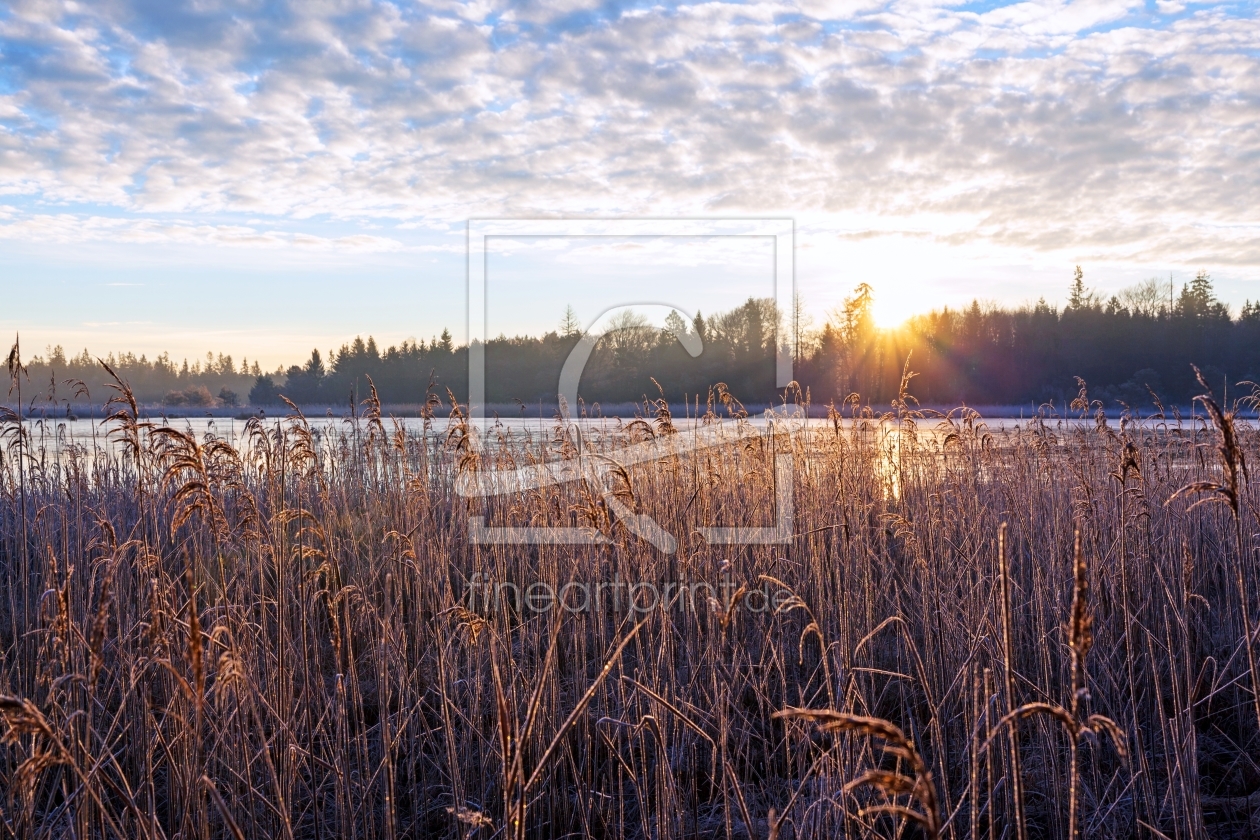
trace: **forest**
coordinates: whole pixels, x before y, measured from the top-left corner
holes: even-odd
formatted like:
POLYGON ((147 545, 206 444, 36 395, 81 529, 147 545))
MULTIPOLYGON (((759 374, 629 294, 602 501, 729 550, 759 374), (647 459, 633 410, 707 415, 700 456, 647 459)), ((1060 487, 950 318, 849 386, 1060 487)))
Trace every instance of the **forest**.
MULTIPOLYGON (((1260 379, 1260 302, 1247 301, 1235 316, 1216 296, 1210 276, 1204 271, 1178 289, 1170 282, 1152 279, 1106 297, 1088 288, 1078 266, 1062 309, 1043 300, 1012 309, 975 301, 963 309, 946 308, 915 317, 896 329, 878 329, 872 318, 873 291, 861 282, 818 329, 799 313, 781 313, 770 299, 751 299, 732 311, 687 320, 674 313, 663 328, 629 311, 603 336, 582 377, 579 394, 585 403, 623 403, 665 397, 672 403, 705 401, 717 382, 749 406, 773 402, 775 336, 787 336, 797 381, 815 405, 841 402, 855 392, 876 405, 896 398, 907 363, 916 374, 911 392, 924 404, 1019 405, 1071 401, 1083 387, 1106 408, 1149 411, 1154 404, 1186 404, 1200 391, 1192 365, 1198 367, 1219 396, 1251 391, 1238 383, 1260 379), (675 336, 683 331, 700 335, 705 350, 691 358, 675 336)), ((373 337, 357 338, 326 354, 315 348, 303 362, 269 372, 220 354, 178 366, 167 354, 151 360, 125 352, 103 358, 146 404, 180 408, 280 405, 283 397, 306 407, 359 405, 374 385, 382 402, 393 405, 422 405, 432 393, 444 399, 448 389, 462 399, 467 387, 467 351, 446 331, 429 342, 409 340, 382 349, 373 337)), ((541 336, 499 336, 485 345, 487 401, 507 405, 554 405, 559 371, 582 332, 571 308, 556 329, 541 336)), ((58 346, 31 360, 29 382, 21 399, 28 411, 78 403, 101 391, 108 374, 87 350, 71 358, 58 346)))

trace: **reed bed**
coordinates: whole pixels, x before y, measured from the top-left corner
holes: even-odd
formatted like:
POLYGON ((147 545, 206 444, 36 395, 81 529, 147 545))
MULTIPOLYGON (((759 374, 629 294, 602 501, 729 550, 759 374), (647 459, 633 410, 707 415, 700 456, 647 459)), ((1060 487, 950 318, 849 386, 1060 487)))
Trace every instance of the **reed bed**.
MULTIPOLYGON (((101 838, 554 837, 896 838, 1252 837, 1260 833, 1260 709, 1255 693, 1257 499, 1245 476, 1257 433, 1212 401, 1198 417, 1094 420, 1084 398, 1070 423, 1050 413, 998 430, 967 409, 932 418, 901 404, 881 417, 853 402, 822 425, 781 423, 714 449, 608 470, 605 489, 578 482, 485 500, 455 493, 461 474, 599 453, 695 431, 650 402, 638 422, 556 426, 545 434, 473 429, 454 402, 431 397, 427 413, 451 419, 410 428, 389 421, 370 398, 360 417, 317 431, 295 408, 286 420, 250 421, 243 446, 148 423, 119 381, 99 450, 71 442, 50 459, 30 430, 6 415, 0 477, 0 836, 101 838), (482 582, 515 583, 704 582, 703 597, 565 611, 477 597, 482 582), (774 523, 774 454, 793 455, 794 535, 783 545, 708 545, 696 527, 774 523), (494 525, 590 527, 606 539, 599 545, 471 545, 466 537, 470 514, 494 525), (650 515, 677 539, 671 555, 626 531, 624 511, 650 515)), ((744 422, 737 401, 716 401, 701 422, 735 430, 744 422)))

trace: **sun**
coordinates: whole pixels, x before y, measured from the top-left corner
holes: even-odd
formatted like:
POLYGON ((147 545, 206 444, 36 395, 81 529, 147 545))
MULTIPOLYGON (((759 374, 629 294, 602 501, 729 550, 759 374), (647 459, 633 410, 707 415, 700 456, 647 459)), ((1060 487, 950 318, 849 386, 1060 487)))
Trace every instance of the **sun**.
POLYGON ((886 293, 875 296, 871 308, 871 315, 876 327, 882 330, 890 330, 898 328, 916 313, 914 296, 906 294, 897 295, 886 293))

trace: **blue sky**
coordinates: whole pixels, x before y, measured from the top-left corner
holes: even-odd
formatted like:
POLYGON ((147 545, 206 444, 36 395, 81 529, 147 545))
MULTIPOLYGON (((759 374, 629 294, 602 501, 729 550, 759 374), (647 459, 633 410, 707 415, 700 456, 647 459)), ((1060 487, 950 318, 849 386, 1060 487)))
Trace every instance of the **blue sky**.
MULTIPOLYGON (((1062 300, 1076 262, 1092 285, 1109 292, 1151 276, 1186 278, 1206 268, 1229 303, 1260 298, 1260 42, 1256 5, 1114 0, 943 3, 926 0, 804 0, 794 3, 392 3, 363 0, 268 3, 251 0, 51 2, 15 0, 0 10, 0 328, 23 333, 23 344, 200 356, 210 349, 275 363, 370 332, 387 343, 464 324, 464 223, 470 217, 790 216, 797 220, 797 281, 817 323, 857 282, 871 282, 885 324, 933 306, 1062 300)), ((675 257, 642 264, 616 248, 525 248, 501 255, 501 329, 510 334, 554 327, 568 302, 586 316, 634 283, 682 286, 705 311, 727 308, 756 283, 758 260, 738 251, 695 255, 681 242, 675 257)))

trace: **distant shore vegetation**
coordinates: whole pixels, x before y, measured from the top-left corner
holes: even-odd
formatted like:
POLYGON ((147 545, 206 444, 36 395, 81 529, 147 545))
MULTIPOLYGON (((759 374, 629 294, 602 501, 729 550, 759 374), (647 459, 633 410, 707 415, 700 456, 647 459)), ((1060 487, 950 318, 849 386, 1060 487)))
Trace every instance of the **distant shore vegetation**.
MULTIPOLYGON (((1217 296, 1206 271, 1177 289, 1171 281, 1149 280, 1107 297, 1090 290, 1078 266, 1063 309, 1044 301, 1010 309, 977 301, 962 309, 947 308, 912 318, 896 329, 877 329, 872 318, 872 287, 860 283, 819 328, 809 321, 799 303, 793 313, 781 312, 771 299, 751 299, 734 310, 686 319, 675 312, 663 328, 632 312, 624 313, 602 338, 584 372, 579 393, 585 403, 624 403, 663 396, 671 402, 703 400, 717 381, 746 403, 775 400, 774 363, 776 335, 794 358, 794 377, 815 404, 838 403, 857 392, 876 404, 896 398, 907 357, 918 374, 914 390, 924 404, 1014 405, 1072 400, 1083 381, 1106 408, 1150 409, 1154 404, 1188 403, 1199 391, 1192 365, 1197 365, 1217 393, 1233 392, 1239 382, 1260 380, 1260 303, 1246 302, 1236 316, 1217 296), (693 359, 675 337, 684 331, 700 335, 705 350, 693 359)), ((334 406, 360 402, 374 384, 382 402, 394 405, 423 404, 431 393, 467 394, 468 351, 446 331, 429 341, 409 340, 383 348, 370 335, 273 371, 219 352, 192 361, 115 352, 103 358, 147 405, 187 409, 280 405, 283 397, 301 406, 334 406)), ((577 313, 568 308, 556 329, 540 336, 501 336, 486 342, 486 398, 491 403, 554 404, 560 368, 581 335, 577 313)), ((59 345, 32 359, 23 407, 30 412, 88 402, 104 390, 107 373, 88 350, 71 357, 59 345)))

